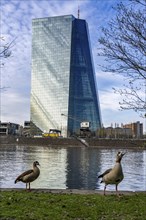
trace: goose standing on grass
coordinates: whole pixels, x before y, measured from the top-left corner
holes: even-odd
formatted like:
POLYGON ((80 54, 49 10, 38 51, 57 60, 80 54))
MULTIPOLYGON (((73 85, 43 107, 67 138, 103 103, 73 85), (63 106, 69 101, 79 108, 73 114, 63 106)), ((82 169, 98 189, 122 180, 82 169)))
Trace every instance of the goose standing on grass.
POLYGON ((30 183, 37 179, 40 174, 40 171, 38 167, 37 166, 37 165, 41 166, 40 165, 38 161, 34 161, 36 162, 33 162, 33 169, 28 170, 24 172, 16 178, 15 183, 15 184, 20 181, 24 183, 26 183, 26 191, 27 189, 27 184, 29 184, 29 191, 30 189, 30 183))
POLYGON ((115 184, 116 188, 116 194, 119 195, 118 192, 118 184, 122 181, 124 177, 121 164, 121 160, 122 158, 125 154, 126 153, 118 152, 116 158, 116 162, 115 166, 111 169, 106 170, 103 174, 99 175, 98 178, 102 178, 101 183, 104 182, 105 184, 104 190, 104 194, 105 196, 106 186, 109 184, 115 184))

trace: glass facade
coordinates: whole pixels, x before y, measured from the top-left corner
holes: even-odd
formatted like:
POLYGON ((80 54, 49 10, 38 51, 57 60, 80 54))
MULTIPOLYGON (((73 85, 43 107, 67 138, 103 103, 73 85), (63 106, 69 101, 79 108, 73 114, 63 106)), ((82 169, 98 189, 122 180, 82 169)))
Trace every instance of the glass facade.
POLYGON ((58 129, 62 131, 62 135, 65 137, 77 132, 80 128, 80 121, 91 121, 91 131, 96 131, 101 126, 100 111, 98 100, 97 91, 90 47, 87 24, 85 20, 75 19, 72 15, 68 15, 64 16, 34 19, 32 23, 33 34, 32 37, 32 69, 31 92, 31 133, 36 134, 40 132, 48 131, 51 129, 58 129))
POLYGON ((80 128, 80 121, 89 121, 91 125, 91 131, 94 132, 101 127, 100 109, 99 104, 97 92, 94 68, 92 60, 92 56, 90 48, 90 44, 87 24, 85 20, 75 19, 72 24, 72 37, 71 56, 70 79, 70 84, 69 107, 69 115, 73 116, 73 118, 78 119, 73 122, 71 118, 69 118, 68 123, 68 129, 72 134, 80 128))

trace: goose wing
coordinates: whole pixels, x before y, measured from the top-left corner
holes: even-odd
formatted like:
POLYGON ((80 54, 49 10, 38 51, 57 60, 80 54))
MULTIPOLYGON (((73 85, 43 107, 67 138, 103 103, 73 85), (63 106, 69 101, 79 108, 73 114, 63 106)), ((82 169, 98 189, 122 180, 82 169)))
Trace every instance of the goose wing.
POLYGON ((98 176, 98 178, 102 178, 103 177, 107 174, 113 169, 111 168, 109 169, 108 169, 102 174, 98 176))
POLYGON ((17 183, 17 182, 22 180, 23 177, 29 174, 33 173, 33 169, 29 170, 28 170, 24 172, 16 178, 15 183, 17 183))

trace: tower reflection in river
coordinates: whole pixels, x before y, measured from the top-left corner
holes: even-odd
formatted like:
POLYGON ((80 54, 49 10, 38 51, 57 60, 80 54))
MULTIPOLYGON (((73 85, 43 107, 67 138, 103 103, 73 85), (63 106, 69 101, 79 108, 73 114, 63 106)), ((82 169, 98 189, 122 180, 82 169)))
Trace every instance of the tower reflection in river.
POLYGON ((67 171, 66 182, 66 187, 70 189, 93 189, 98 188, 97 175, 97 174, 100 169, 100 149, 99 151, 92 149, 93 150, 84 147, 78 148, 69 148, 67 152, 67 166, 66 173, 67 171))

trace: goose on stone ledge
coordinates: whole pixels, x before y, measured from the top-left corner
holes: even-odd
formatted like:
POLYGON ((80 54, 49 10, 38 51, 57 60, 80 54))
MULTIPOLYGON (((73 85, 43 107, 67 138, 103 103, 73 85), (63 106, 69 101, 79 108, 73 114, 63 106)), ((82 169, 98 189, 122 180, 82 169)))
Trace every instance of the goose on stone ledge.
POLYGON ((30 191, 30 183, 37 179, 40 174, 40 170, 37 166, 39 165, 40 166, 39 162, 38 161, 34 161, 36 162, 33 162, 33 169, 28 170, 24 172, 16 178, 15 183, 15 184, 20 181, 24 183, 26 183, 26 191, 27 189, 27 184, 29 184, 29 188, 28 188, 30 191))

